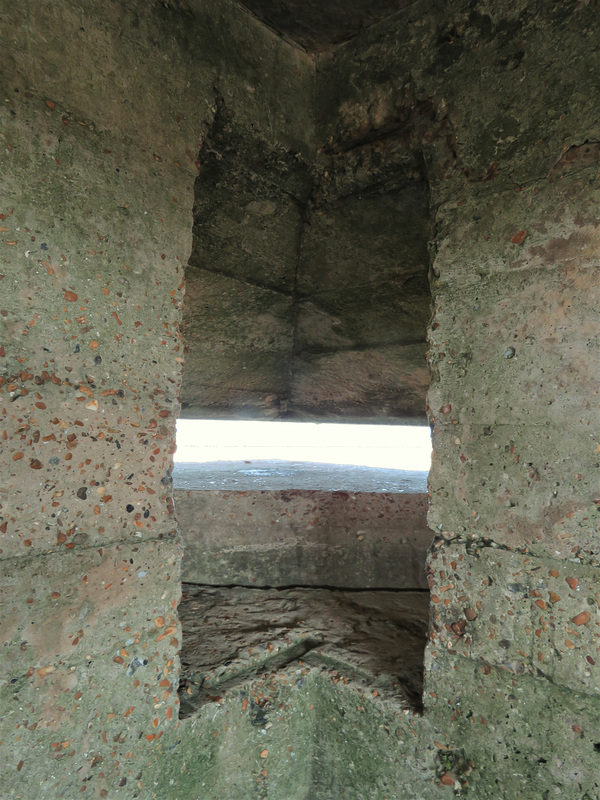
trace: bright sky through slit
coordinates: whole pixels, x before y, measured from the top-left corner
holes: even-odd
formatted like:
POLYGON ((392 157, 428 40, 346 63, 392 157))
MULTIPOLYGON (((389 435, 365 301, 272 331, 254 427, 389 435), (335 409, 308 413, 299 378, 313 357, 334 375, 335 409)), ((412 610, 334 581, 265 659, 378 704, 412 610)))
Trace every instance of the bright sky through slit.
POLYGON ((277 460, 296 462, 323 463, 416 471, 429 471, 431 459, 431 439, 429 426, 399 426, 329 423, 220 421, 179 419, 177 423, 177 451, 174 457, 176 463, 200 463, 218 461, 254 461, 277 460))

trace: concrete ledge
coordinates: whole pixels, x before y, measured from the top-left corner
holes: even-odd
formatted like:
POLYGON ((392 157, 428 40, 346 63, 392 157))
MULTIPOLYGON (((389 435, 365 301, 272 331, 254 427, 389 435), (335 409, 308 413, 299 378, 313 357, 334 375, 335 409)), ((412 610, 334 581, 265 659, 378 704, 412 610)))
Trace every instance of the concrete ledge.
POLYGON ((428 499, 426 494, 400 494, 365 492, 331 492, 304 490, 277 491, 189 491, 175 490, 175 503, 178 525, 184 543, 183 580, 188 583, 261 587, 276 586, 324 586, 354 589, 427 589, 424 569, 427 549, 432 537, 426 522, 428 499))

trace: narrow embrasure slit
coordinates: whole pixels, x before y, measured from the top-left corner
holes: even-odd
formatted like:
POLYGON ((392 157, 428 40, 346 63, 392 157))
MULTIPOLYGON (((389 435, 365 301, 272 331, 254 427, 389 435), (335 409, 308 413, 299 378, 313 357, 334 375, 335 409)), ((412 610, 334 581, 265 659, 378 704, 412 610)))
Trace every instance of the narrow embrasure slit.
POLYGON ((186 548, 183 597, 179 611, 184 633, 180 698, 182 718, 236 690, 243 693, 256 677, 283 671, 292 682, 315 670, 396 702, 403 710, 420 711, 425 647, 428 623, 428 595, 423 567, 431 537, 425 519, 427 500, 425 486, 430 450, 429 429, 379 426, 204 422, 183 421, 178 424, 183 444, 174 476, 177 517, 186 548), (328 428, 333 437, 325 447, 328 428), (234 461, 217 461, 225 455, 234 461), (199 434, 194 445, 194 426, 199 434))
MULTIPOLYGON (((262 420, 281 436, 284 422, 334 422, 344 440, 337 453, 347 452, 353 436, 347 422, 383 424, 410 425, 425 423, 425 395, 430 381, 426 363, 426 329, 431 312, 428 243, 433 228, 422 131, 438 119, 430 101, 395 110, 394 118, 367 133, 339 130, 315 160, 265 138, 216 93, 214 118, 205 131, 195 192, 193 248, 186 274, 184 329, 186 359, 182 391, 182 416, 218 420, 262 420)), ((240 691, 255 725, 265 725, 265 700, 250 699, 248 687, 262 675, 280 671, 288 682, 302 681, 309 672, 331 672, 336 680, 358 685, 364 696, 381 694, 414 711, 420 708, 428 607, 424 567, 431 536, 426 524, 428 455, 418 467, 397 463, 408 447, 384 442, 377 462, 367 467, 307 455, 265 455, 261 440, 258 453, 226 456, 228 469, 198 465, 180 449, 174 474, 177 521, 185 546, 183 599, 180 609, 183 631, 181 698, 182 717, 232 691, 240 691)))

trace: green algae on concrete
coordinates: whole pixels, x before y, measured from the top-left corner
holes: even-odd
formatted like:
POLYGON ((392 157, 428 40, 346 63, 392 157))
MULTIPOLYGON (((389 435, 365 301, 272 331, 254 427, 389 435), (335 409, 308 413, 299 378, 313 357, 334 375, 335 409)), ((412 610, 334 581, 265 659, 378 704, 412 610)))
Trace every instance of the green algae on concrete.
POLYGON ((38 563, 21 584, 6 574, 2 618, 7 629, 1 732, 6 797, 195 797, 347 800, 446 797, 598 800, 598 717, 595 672, 598 430, 595 304, 597 253, 597 166, 581 147, 599 142, 598 11, 594 2, 460 2, 436 11, 421 1, 315 62, 278 39, 232 2, 189 2, 192 18, 160 3, 32 2, 2 3, 2 148, 5 165, 0 213, 2 472, 2 557, 38 563), (357 154, 336 175, 332 195, 345 194, 355 174, 363 191, 373 163, 386 152, 374 139, 401 140, 422 155, 394 161, 394 179, 406 169, 426 171, 436 228, 432 270, 435 314, 429 334, 435 384, 428 403, 435 431, 430 524, 456 545, 436 544, 435 607, 426 664, 425 715, 396 724, 395 710, 358 699, 328 676, 257 680, 243 696, 209 704, 193 720, 177 725, 173 690, 180 644, 176 619, 178 547, 173 539, 170 467, 183 350, 180 332, 184 266, 191 249, 193 185, 201 142, 216 113, 215 96, 222 96, 241 127, 253 126, 261 140, 301 155, 321 175, 345 142, 370 150, 365 162, 357 154), (83 598, 86 575, 95 595, 78 610, 51 593, 83 598), (43 638, 49 621, 65 628, 56 648, 43 638), (267 728, 258 701, 281 698, 267 728), (474 558, 468 542, 511 549, 474 558), (92 609, 106 599, 123 629, 92 609), (61 588, 44 582, 58 559, 61 588), (124 600, 144 577, 136 605, 124 600), (138 627, 138 609, 158 616, 138 627), (543 333, 528 341, 527 321, 543 333), (356 765, 348 780, 338 762, 356 765), (291 762, 296 740, 302 759, 291 762))
POLYGON ((161 774, 155 776, 155 796, 184 800, 191 796, 203 800, 246 800, 249 794, 266 800, 337 800, 342 797, 354 800, 394 800, 400 797, 423 800, 436 796, 435 746, 421 752, 420 721, 399 705, 384 701, 336 672, 324 672, 305 666, 261 675, 202 708, 195 716, 181 723, 178 743, 165 760, 161 774))
MULTIPOLYGON (((3 661, 1 739, 7 773, 2 796, 27 800, 41 793, 50 798, 151 797, 153 790, 146 778, 153 762, 165 758, 178 717, 176 694, 181 640, 177 612, 181 554, 175 536, 170 480, 183 351, 181 323, 184 274, 192 239, 193 184, 204 122, 211 119, 215 82, 227 98, 239 90, 248 103, 237 103, 239 115, 255 121, 268 139, 281 118, 293 116, 285 104, 312 88, 310 60, 278 41, 233 4, 228 25, 218 23, 214 6, 195 9, 194 23, 171 13, 159 3, 103 4, 85 0, 75 3, 0 3, 3 57, 0 66, 5 91, 0 116, 4 169, 0 205, 0 336, 0 406, 4 415, 1 434, 0 547, 5 566, 2 595, 2 623, 6 644, 3 661), (226 51, 238 53, 246 70, 264 72, 263 43, 277 72, 277 107, 263 126, 253 112, 264 104, 264 81, 255 96, 241 85, 226 51), (233 38, 222 53, 209 55, 213 22, 223 43, 234 29, 251 35, 252 43, 244 54, 233 38)), ((304 140, 293 123, 283 136, 300 149, 304 140)))

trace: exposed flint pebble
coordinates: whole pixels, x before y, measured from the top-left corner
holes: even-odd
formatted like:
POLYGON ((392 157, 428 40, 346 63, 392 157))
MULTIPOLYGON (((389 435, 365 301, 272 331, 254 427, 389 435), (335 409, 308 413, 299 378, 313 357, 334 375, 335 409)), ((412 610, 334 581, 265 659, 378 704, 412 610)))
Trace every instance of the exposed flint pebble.
POLYGON ((503 356, 507 359, 512 359, 515 355, 516 350, 512 347, 508 347, 503 356))
POLYGON ((126 670, 126 675, 130 676, 134 674, 136 670, 148 664, 148 658, 141 659, 136 656, 132 660, 126 670))
POLYGON ((576 615, 572 620, 572 622, 577 625, 583 625, 588 623, 590 619, 590 615, 588 611, 584 611, 576 615))
POLYGON ((77 497, 82 500, 86 500, 87 498, 87 487, 83 486, 85 487, 80 487, 77 491, 77 497))

